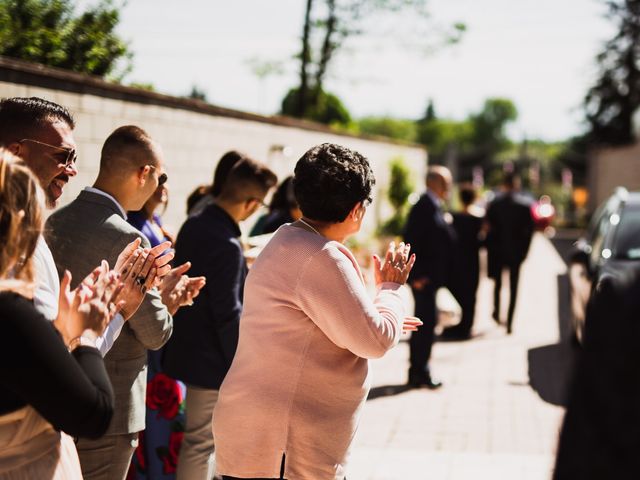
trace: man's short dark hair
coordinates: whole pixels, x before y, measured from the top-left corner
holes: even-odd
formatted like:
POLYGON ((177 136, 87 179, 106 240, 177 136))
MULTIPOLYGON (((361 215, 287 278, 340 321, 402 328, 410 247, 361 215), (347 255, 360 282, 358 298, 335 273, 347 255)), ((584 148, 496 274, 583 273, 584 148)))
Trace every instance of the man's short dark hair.
POLYGON ((459 189, 459 197, 462 204, 466 206, 470 205, 474 203, 477 197, 477 193, 473 185, 469 184, 462 184, 459 189))
POLYGON ((137 167, 139 153, 144 153, 146 163, 152 163, 146 158, 154 156, 155 150, 154 142, 147 132, 141 128, 133 125, 126 125, 118 128, 111 133, 104 142, 101 153, 100 166, 101 171, 106 170, 106 171, 122 169, 126 163, 137 167))
POLYGON ((7 146, 12 143, 35 136, 33 132, 47 122, 56 121, 61 121, 67 124, 71 129, 75 129, 75 122, 71 114, 65 107, 50 101, 37 97, 16 97, 1 99, 0 104, 0 146, 7 146))
POLYGON ((220 159, 216 167, 210 192, 213 197, 220 195, 223 186, 231 170, 244 156, 241 152, 233 150, 225 153, 220 159))
POLYGON ((368 161, 364 156, 357 152, 336 144, 325 143, 312 148, 299 159, 296 165, 294 175, 294 192, 300 208, 304 215, 311 219, 325 222, 338 223, 344 221, 355 205, 366 200, 371 200, 372 186, 376 183, 368 161))
POLYGON ((287 212, 293 208, 299 207, 298 206, 293 189, 293 176, 289 176, 283 180, 274 193, 269 204, 269 212, 280 211, 285 211, 287 212))
POLYGON ((265 165, 245 155, 232 167, 228 174, 226 179, 222 185, 219 198, 235 203, 239 203, 251 199, 257 199, 261 200, 268 192, 271 188, 277 184, 277 176, 265 165))
POLYGON ((517 172, 513 171, 508 171, 504 173, 503 180, 503 185, 508 188, 513 189, 517 187, 518 183, 520 180, 520 178, 517 172))

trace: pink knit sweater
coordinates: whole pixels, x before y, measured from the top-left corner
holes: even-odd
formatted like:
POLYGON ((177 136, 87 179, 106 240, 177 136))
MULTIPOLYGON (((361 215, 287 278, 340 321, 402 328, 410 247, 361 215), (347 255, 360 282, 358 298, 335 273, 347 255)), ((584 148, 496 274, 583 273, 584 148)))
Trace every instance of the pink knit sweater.
POLYGON ((218 474, 244 478, 278 478, 283 464, 285 478, 289 480, 342 479, 345 474, 345 462, 369 388, 368 358, 378 358, 398 343, 402 330, 404 306, 395 283, 384 283, 372 302, 366 291, 358 265, 350 251, 341 244, 297 226, 285 225, 279 229, 255 262, 246 280, 238 349, 230 370, 223 383, 213 417, 217 470, 218 474))

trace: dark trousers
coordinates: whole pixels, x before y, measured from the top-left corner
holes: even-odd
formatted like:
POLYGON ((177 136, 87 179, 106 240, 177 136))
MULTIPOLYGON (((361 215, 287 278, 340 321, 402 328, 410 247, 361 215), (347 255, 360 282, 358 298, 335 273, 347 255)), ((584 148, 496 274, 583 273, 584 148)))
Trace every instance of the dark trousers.
POLYGON ((458 333, 462 335, 470 335, 473 325, 475 317, 476 295, 479 282, 479 267, 470 262, 472 267, 456 280, 451 291, 461 308, 462 312, 460 323, 456 327, 451 327, 458 333))
POLYGON ((507 321, 507 327, 510 332, 511 328, 516 304, 519 279, 519 275, 521 263, 504 265, 497 271, 497 274, 494 279, 495 283, 494 290, 494 318, 499 318, 500 312, 500 294, 502 286, 502 269, 509 268, 509 303, 507 321))
POLYGON ((410 340, 410 365, 409 374, 410 378, 419 379, 430 376, 429 366, 429 362, 435 337, 435 330, 437 315, 435 295, 436 291, 433 287, 427 286, 421 291, 412 290, 415 302, 415 315, 422 320, 423 324, 417 331, 412 332, 410 340))
POLYGON ((475 317, 476 295, 477 283, 474 285, 470 285, 462 292, 457 297, 457 301, 459 302, 462 312, 461 320, 457 328, 461 334, 469 335, 472 329, 475 317))

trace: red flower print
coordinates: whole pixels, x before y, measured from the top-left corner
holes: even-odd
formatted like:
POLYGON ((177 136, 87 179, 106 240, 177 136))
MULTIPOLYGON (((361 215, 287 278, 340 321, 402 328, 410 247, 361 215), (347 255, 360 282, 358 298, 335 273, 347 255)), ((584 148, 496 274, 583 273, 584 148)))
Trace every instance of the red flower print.
POLYGON ((169 377, 163 373, 157 373, 147 385, 147 396, 146 401, 147 407, 154 410, 158 410, 158 417, 162 417, 169 420, 175 418, 179 411, 180 404, 182 403, 182 393, 177 381, 169 377))
POLYGON ((175 431, 170 433, 168 449, 164 449, 161 456, 163 463, 163 474, 172 474, 176 472, 177 465, 180 448, 183 438, 183 432, 179 431, 175 431))

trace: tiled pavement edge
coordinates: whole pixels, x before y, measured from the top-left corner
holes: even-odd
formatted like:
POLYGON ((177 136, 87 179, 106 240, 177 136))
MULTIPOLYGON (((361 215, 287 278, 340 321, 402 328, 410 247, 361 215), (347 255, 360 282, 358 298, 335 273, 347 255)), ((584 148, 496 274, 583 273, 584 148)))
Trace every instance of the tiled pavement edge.
POLYGON ((446 385, 436 392, 425 390, 405 390, 408 344, 404 341, 384 358, 373 362, 373 387, 377 397, 367 401, 354 443, 348 471, 348 480, 502 480, 541 480, 550 478, 559 427, 564 412, 562 408, 546 403, 529 385, 527 353, 530 348, 556 343, 558 339, 557 276, 565 272, 565 265, 547 239, 538 234, 534 239, 530 254, 522 269, 519 301, 514 322, 514 334, 507 337, 503 327, 497 327, 491 318, 492 281, 483 278, 479 290, 475 332, 479 335, 471 341, 440 343, 435 344, 432 370, 446 385))

